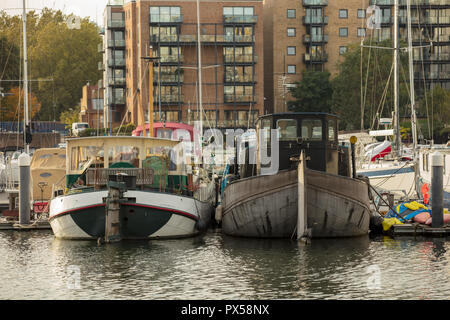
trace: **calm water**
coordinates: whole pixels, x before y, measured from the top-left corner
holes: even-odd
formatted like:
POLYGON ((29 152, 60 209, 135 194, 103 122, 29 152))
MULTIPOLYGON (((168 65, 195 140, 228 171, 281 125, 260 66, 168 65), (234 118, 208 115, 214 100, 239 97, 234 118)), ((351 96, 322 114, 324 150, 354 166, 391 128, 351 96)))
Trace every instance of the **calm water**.
POLYGON ((450 242, 443 240, 424 240, 379 238, 373 239, 366 237, 356 239, 314 240, 306 246, 290 240, 268 240, 233 238, 212 230, 202 237, 178 240, 127 242, 99 246, 96 242, 56 240, 51 231, 15 232, 0 232, 0 299, 266 299, 449 299, 450 287, 450 242))

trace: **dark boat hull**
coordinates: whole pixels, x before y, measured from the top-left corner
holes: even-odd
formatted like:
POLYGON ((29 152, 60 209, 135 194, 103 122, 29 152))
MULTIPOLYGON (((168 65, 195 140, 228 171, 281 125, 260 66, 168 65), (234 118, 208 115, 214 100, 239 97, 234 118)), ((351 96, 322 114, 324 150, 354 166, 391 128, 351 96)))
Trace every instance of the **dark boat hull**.
MULTIPOLYGON (((298 208, 297 170, 284 170, 275 175, 258 176, 236 181, 230 184, 224 191, 222 223, 222 229, 225 234, 234 236, 268 238, 290 238, 295 235, 297 222, 298 208)), ((307 227, 310 231, 310 236, 314 238, 324 238, 349 237, 367 235, 369 231, 370 213, 369 186, 363 181, 306 169, 307 205, 307 227)))

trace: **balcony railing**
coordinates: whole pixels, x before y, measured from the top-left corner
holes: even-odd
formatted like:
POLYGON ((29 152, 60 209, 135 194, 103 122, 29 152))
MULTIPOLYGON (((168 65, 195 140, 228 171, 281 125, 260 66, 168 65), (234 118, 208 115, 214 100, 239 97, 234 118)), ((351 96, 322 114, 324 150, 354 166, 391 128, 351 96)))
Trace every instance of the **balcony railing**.
MULTIPOLYGON (((426 6, 433 5, 448 6, 449 4, 448 0, 412 0, 410 1, 411 5, 416 5, 414 6, 421 5, 426 6)), ((403 6, 405 6, 407 5, 407 1, 405 0, 399 0, 399 4, 403 6)), ((391 0, 391 1, 393 5, 394 0, 391 0)))
POLYGON ((241 95, 235 94, 237 95, 231 94, 224 94, 224 102, 227 103, 248 103, 255 102, 256 99, 257 98, 252 95, 241 95))
POLYGON ((328 4, 328 0, 303 0, 303 6, 327 6, 328 4))
MULTIPOLYGON (((414 24, 450 24, 450 16, 431 17, 427 17, 421 16, 422 17, 412 16, 411 19, 411 23, 414 24)), ((399 23, 404 24, 408 23, 407 22, 407 17, 403 16, 399 17, 399 23)))
POLYGON ((121 58, 114 58, 116 59, 111 58, 109 59, 108 60, 108 65, 109 67, 120 66, 125 66, 125 59, 121 58))
POLYGON ((370 5, 387 6, 394 5, 394 0, 370 0, 370 5))
POLYGON ((122 86, 126 85, 126 78, 122 77, 118 78, 118 77, 114 78, 109 78, 108 80, 108 84, 111 86, 122 86))
POLYGON ((250 23, 251 24, 257 23, 257 16, 253 16, 249 15, 248 16, 244 15, 240 16, 234 15, 225 15, 224 14, 223 19, 224 24, 233 24, 237 23, 239 24, 243 23, 248 24, 250 23))
POLYGON ((98 52, 100 53, 104 52, 103 42, 101 43, 99 43, 98 46, 98 52))
POLYGON ((305 54, 304 55, 304 61, 307 62, 324 62, 328 61, 328 54, 326 53, 312 55, 307 53, 305 54))
MULTIPOLYGON (((163 94, 161 97, 161 102, 164 103, 183 103, 184 99, 184 95, 172 94, 174 95, 163 94)), ((154 103, 159 103, 158 96, 156 96, 154 100, 156 102, 154 103)))
POLYGON ((110 100, 110 104, 125 104, 125 97, 123 96, 119 97, 114 97, 111 99, 110 100))
POLYGON ((109 20, 108 23, 108 28, 124 28, 125 26, 125 21, 123 20, 109 20))
MULTIPOLYGON (((255 37, 252 35, 200 35, 200 42, 205 43, 207 42, 212 43, 230 43, 234 42, 239 43, 249 42, 250 43, 255 41, 255 37)), ((151 42, 170 43, 176 42, 187 43, 192 43, 197 42, 197 35, 151 35, 150 40, 151 42)))
POLYGON ((328 42, 328 35, 323 35, 317 34, 315 35, 304 35, 303 37, 303 41, 304 43, 319 42, 328 42))
POLYGON ((150 17, 150 23, 164 23, 168 24, 173 23, 182 23, 183 21, 183 15, 177 15, 151 14, 150 17))
POLYGON ((182 55, 171 55, 167 56, 161 56, 160 58, 160 62, 163 63, 168 63, 183 62, 184 60, 184 56, 182 55))
POLYGON ((98 65, 98 70, 102 70, 101 71, 105 69, 104 66, 103 62, 99 62, 98 65))
MULTIPOLYGON (((168 82, 172 83, 181 82, 181 84, 184 80, 184 75, 182 74, 176 75, 178 74, 166 74, 162 73, 161 76, 161 82, 168 82)), ((159 81, 159 76, 158 72, 154 72, 153 79, 154 82, 158 83, 159 81)))
POLYGON ((258 60, 258 56, 256 55, 246 54, 248 55, 233 55, 229 54, 231 55, 224 55, 224 63, 256 63, 258 60))
POLYGON ((108 40, 108 47, 125 47, 125 40, 108 40))
POLYGON ((303 24, 328 24, 328 16, 302 16, 303 24))

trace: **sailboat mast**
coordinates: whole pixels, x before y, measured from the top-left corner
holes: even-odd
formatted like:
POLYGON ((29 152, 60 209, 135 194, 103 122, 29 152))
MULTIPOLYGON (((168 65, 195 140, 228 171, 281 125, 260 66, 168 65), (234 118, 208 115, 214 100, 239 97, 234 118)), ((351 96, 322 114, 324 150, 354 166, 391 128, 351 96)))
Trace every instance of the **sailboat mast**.
POLYGON ((399 102, 399 49, 399 24, 398 20, 399 12, 399 5, 398 0, 394 0, 394 62, 394 116, 395 146, 395 150, 396 156, 400 156, 401 152, 400 126, 399 102))
POLYGON ((409 64, 409 69, 410 91, 411 115, 411 128, 413 140, 413 146, 414 160, 416 160, 417 142, 417 132, 416 123, 415 100, 414 76, 413 60, 412 41, 411 17, 410 0, 407 0, 407 22, 408 42, 409 64))
POLYGON ((27 62, 27 53, 26 30, 26 23, 27 19, 26 14, 26 0, 23 0, 23 48, 24 70, 24 102, 25 106, 24 111, 24 126, 23 130, 24 144, 26 151, 27 154, 29 154, 29 145, 26 141, 26 132, 29 125, 28 110, 28 85, 27 62))
POLYGON ((201 52, 200 31, 200 5, 199 0, 197 0, 197 44, 198 50, 197 48, 198 54, 198 98, 200 121, 200 133, 202 137, 203 135, 203 122, 202 117, 203 119, 202 104, 202 71, 201 52))

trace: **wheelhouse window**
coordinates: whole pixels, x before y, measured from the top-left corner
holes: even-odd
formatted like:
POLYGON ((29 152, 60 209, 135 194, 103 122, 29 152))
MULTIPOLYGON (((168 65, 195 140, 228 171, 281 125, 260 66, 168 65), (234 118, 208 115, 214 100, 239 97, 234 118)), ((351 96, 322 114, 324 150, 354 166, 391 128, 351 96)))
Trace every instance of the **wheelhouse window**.
POLYGON ((316 141, 322 140, 322 120, 318 119, 304 119, 302 120, 301 129, 301 135, 302 139, 307 140, 318 140, 316 141))
POLYGON ((276 123, 277 128, 278 132, 278 136, 280 141, 295 141, 297 138, 297 120, 293 119, 278 119, 276 123))
POLYGON ((333 120, 328 120, 328 140, 331 141, 335 141, 335 134, 336 130, 335 125, 335 121, 333 120))

